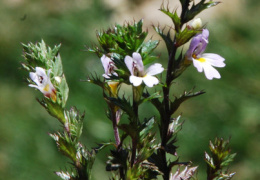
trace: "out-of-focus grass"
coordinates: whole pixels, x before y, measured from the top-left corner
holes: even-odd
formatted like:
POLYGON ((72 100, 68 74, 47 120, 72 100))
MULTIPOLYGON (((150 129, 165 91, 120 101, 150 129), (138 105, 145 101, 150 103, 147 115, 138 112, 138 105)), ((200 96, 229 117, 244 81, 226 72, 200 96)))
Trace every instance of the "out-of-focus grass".
MULTIPOLYGON (((1 179, 13 180, 18 179, 59 179, 53 172, 70 166, 65 158, 57 152, 56 146, 47 133, 60 129, 58 122, 47 114, 35 100, 35 96, 41 97, 41 94, 28 87, 22 80, 29 74, 19 69, 21 60, 22 49, 20 43, 35 42, 43 39, 50 45, 62 43, 61 55, 67 80, 70 87, 70 95, 67 108, 75 104, 81 111, 87 112, 82 141, 88 147, 94 147, 96 142, 101 142, 113 139, 111 124, 105 116, 106 105, 101 96, 101 89, 92 85, 79 81, 92 72, 100 73, 102 69, 99 59, 92 54, 83 51, 85 44, 89 45, 95 41, 95 30, 106 28, 115 22, 109 22, 109 18, 112 11, 106 8, 101 1, 61 1, 57 0, 51 1, 9 1, 5 0, 0 2, 0 32, 1 36, 0 43, 0 126, 0 169, 1 179)), ((231 170, 238 172, 235 179, 258 179, 260 162, 259 155, 260 150, 259 137, 260 122, 258 115, 260 104, 259 60, 260 54, 259 47, 260 37, 258 30, 260 23, 258 19, 259 6, 254 5, 259 1, 250 1, 241 16, 231 20, 223 16, 217 23, 207 25, 210 30, 210 42, 207 52, 217 53, 225 57, 227 66, 219 70, 222 76, 221 80, 209 81, 191 66, 174 84, 176 91, 189 90, 195 85, 197 90, 205 89, 207 93, 184 103, 179 110, 185 121, 183 130, 179 136, 179 154, 182 161, 190 160, 199 165, 199 179, 205 179, 204 175, 205 165, 202 160, 204 152, 207 148, 209 139, 213 139, 217 136, 227 138, 231 137, 231 146, 234 152, 238 153, 231 170)), ((103 154, 99 154, 93 172, 94 179, 104 179, 106 175, 104 162, 109 151, 105 150, 103 154)), ((149 110, 152 106, 146 105, 143 116, 149 116, 153 114, 149 110)), ((165 64, 164 57, 162 53, 161 59, 165 64)))

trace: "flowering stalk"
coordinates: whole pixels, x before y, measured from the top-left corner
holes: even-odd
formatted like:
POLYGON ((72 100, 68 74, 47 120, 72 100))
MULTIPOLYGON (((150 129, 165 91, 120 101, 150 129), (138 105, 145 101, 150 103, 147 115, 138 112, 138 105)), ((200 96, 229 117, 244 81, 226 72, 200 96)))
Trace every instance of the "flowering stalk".
MULTIPOLYGON (((215 70, 208 65, 198 65, 197 60, 203 61, 205 59, 198 59, 206 56, 201 56, 201 54, 205 49, 207 42, 208 37, 206 33, 209 31, 205 30, 202 30, 202 34, 200 34, 201 21, 199 20, 194 20, 191 25, 188 25, 183 29, 184 24, 191 20, 201 11, 210 7, 218 4, 218 2, 211 1, 207 3, 203 0, 196 4, 190 5, 191 2, 188 0, 180 0, 182 7, 181 15, 179 17, 176 11, 174 13, 170 13, 168 8, 161 7, 161 11, 163 12, 171 18, 174 24, 175 28, 175 34, 173 40, 170 36, 170 33, 165 34, 159 27, 155 27, 155 29, 160 36, 162 37, 166 44, 169 56, 165 84, 163 88, 163 100, 161 106, 163 106, 158 108, 158 102, 157 107, 160 113, 161 119, 160 124, 161 122, 160 136, 161 134, 161 144, 162 148, 158 150, 158 155, 160 159, 161 163, 160 169, 163 173, 163 179, 168 180, 170 177, 171 168, 176 164, 174 163, 168 163, 166 156, 168 147, 172 147, 173 145, 170 140, 172 136, 172 133, 169 133, 169 126, 173 120, 171 116, 172 116, 182 102, 187 99, 204 93, 202 91, 197 93, 189 93, 185 94, 179 98, 172 102, 170 99, 170 92, 172 81, 176 78, 182 74, 182 72, 191 64, 187 60, 194 60, 193 62, 200 72, 202 71, 202 67, 204 67, 205 74, 208 79, 212 79, 214 77, 219 78, 219 77, 215 70), (182 56, 182 52, 177 58, 176 55, 179 47, 188 42, 192 37, 193 39, 189 49, 186 54, 186 56, 182 56), (198 32, 199 35, 195 36, 198 32)), ((223 58, 222 58, 219 63, 215 63, 209 60, 213 65, 220 67, 224 67, 223 58)), ((214 59, 216 59, 221 56, 214 56, 214 59)))
POLYGON ((90 179, 92 166, 94 161, 95 153, 94 151, 87 151, 79 141, 82 132, 84 115, 79 113, 77 109, 73 106, 70 110, 66 110, 65 107, 68 96, 69 89, 62 69, 61 59, 58 51, 60 46, 56 46, 52 49, 45 45, 44 40, 40 43, 24 45, 24 53, 25 63, 22 64, 23 68, 30 72, 29 75, 30 79, 27 79, 29 83, 29 86, 35 88, 41 92, 44 98, 38 101, 49 113, 52 116, 59 120, 63 127, 63 131, 49 134, 55 141, 60 152, 71 160, 75 168, 75 172, 55 172, 58 176, 65 180, 72 180, 76 179, 81 180, 86 179, 90 179))
MULTIPOLYGON (((118 74, 114 71, 118 68, 115 65, 115 64, 110 58, 105 55, 104 54, 101 58, 101 61, 105 72, 102 76, 106 79, 108 88, 104 88, 108 93, 110 97, 117 98, 118 96, 118 90, 119 82, 111 80, 110 81, 110 76, 118 76, 118 74)), ((119 147, 120 143, 120 138, 119 131, 117 126, 120 120, 121 114, 119 107, 107 101, 110 111, 110 116, 109 118, 111 119, 113 126, 114 135, 116 143, 117 148, 119 147)), ((104 98, 107 99, 107 96, 104 92, 104 98)))

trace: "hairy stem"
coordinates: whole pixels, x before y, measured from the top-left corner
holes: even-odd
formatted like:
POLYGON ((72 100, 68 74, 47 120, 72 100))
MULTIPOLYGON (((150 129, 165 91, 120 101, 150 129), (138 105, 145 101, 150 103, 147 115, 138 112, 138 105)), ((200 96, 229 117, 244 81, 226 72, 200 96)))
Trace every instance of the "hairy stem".
POLYGON ((120 110, 115 110, 111 113, 113 113, 112 116, 113 127, 114 135, 117 147, 119 146, 121 142, 120 139, 119 131, 117 125, 120 119, 120 114, 119 116, 120 111, 119 113, 120 110))

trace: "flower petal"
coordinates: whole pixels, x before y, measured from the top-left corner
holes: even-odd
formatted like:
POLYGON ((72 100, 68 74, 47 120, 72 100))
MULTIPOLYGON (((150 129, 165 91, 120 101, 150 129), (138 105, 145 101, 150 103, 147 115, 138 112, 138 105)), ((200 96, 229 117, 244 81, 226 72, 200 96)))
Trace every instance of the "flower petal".
POLYGON ((204 67, 203 65, 205 75, 207 79, 212 80, 214 78, 220 79, 221 77, 218 71, 209 64, 205 63, 204 67))
POLYGON ((133 74, 133 58, 129 56, 126 56, 124 60, 125 63, 131 74, 132 76, 133 74))
POLYGON ((134 75, 130 76, 129 80, 134 86, 138 86, 141 85, 143 78, 142 77, 132 76, 134 75))
POLYGON ((36 67, 35 70, 36 70, 36 74, 40 76, 47 77, 46 73, 44 69, 40 67, 36 67))
POLYGON ((202 55, 202 59, 203 57, 206 61, 207 62, 211 64, 212 66, 219 67, 225 67, 225 62, 224 64, 225 59, 222 57, 216 54, 210 53, 206 53, 202 55))
POLYGON ((36 85, 30 84, 27 86, 36 88, 40 90, 40 87, 36 85))
POLYGON ((133 59, 135 60, 137 65, 137 69, 141 72, 145 71, 144 70, 144 65, 143 64, 141 55, 138 53, 134 52, 132 55, 133 59))
POLYGON ((159 82, 159 81, 156 77, 148 75, 146 75, 143 79, 143 80, 146 85, 146 86, 150 87, 154 87, 153 86, 158 84, 159 82))
POLYGON ((209 32, 208 29, 203 29, 202 32, 203 39, 204 38, 207 40, 209 36, 209 32))
POLYGON ((105 72, 105 74, 107 74, 109 69, 108 70, 109 64, 109 63, 111 60, 111 59, 104 55, 101 57, 101 61, 105 72))
POLYGON ((203 70, 203 66, 202 62, 199 61, 195 59, 193 59, 193 63, 194 67, 196 67, 198 71, 198 72, 202 72, 203 70))
POLYGON ((157 63, 156 63, 152 65, 146 70, 146 74, 149 75, 155 75, 163 72, 164 69, 161 64, 157 63))
POLYGON ((33 82, 34 81, 38 86, 40 83, 38 79, 38 77, 36 73, 30 72, 29 75, 33 82))

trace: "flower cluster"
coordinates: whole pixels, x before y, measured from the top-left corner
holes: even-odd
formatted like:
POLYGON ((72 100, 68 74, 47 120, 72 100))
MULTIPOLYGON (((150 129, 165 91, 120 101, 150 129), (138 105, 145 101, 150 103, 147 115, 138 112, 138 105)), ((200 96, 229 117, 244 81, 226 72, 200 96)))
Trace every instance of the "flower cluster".
POLYGON ((207 29, 203 29, 201 34, 196 35, 192 40, 190 44, 190 46, 187 52, 186 53, 186 57, 187 59, 192 61, 194 66, 196 67, 199 72, 205 71, 204 72, 207 79, 211 80, 215 78, 219 79, 221 77, 218 71, 214 68, 211 66, 220 67, 225 67, 224 58, 216 54, 210 53, 203 53, 205 50, 207 46, 208 42, 209 32, 207 29))

